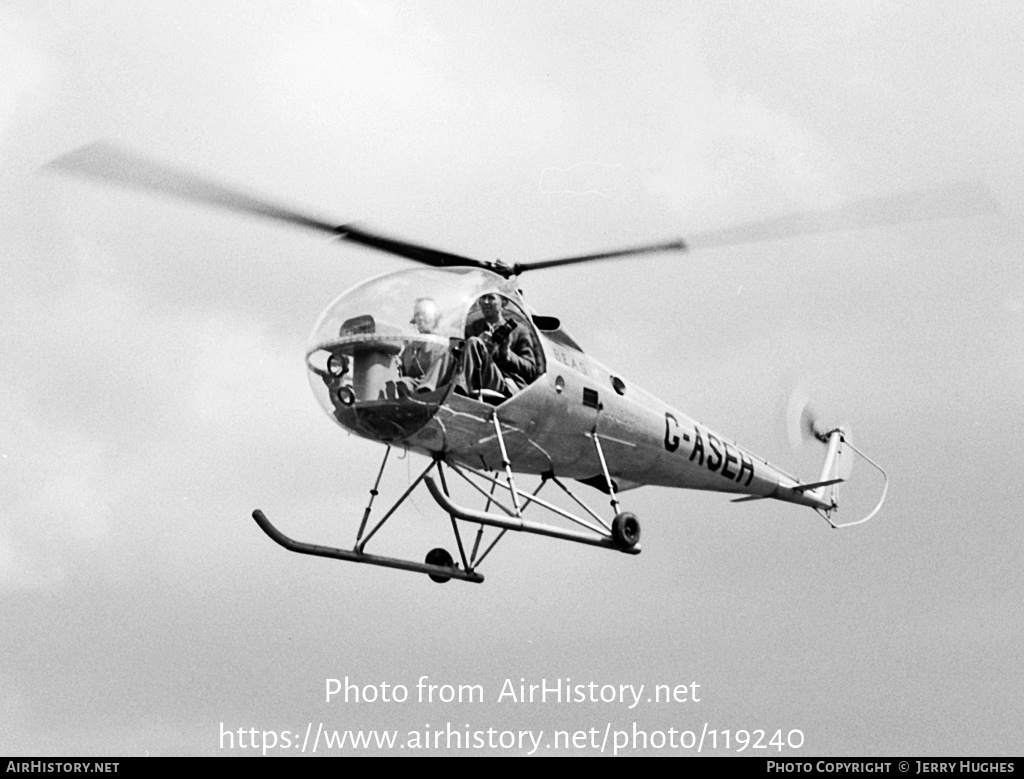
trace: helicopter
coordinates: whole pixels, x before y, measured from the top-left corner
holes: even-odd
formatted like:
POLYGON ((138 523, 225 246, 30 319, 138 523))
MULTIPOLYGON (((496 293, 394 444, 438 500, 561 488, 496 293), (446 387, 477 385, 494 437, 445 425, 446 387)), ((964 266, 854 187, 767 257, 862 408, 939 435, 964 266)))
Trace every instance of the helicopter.
POLYGON ((550 268, 664 252, 676 252, 917 220, 945 218, 994 210, 985 186, 974 183, 860 201, 844 206, 717 230, 690 237, 583 255, 512 264, 475 259, 396 238, 359 225, 334 223, 154 160, 101 140, 54 159, 47 168, 302 227, 414 262, 414 267, 369 278, 336 298, 317 320, 304 357, 312 392, 331 420, 347 432, 384 445, 385 451, 350 549, 309 543, 286 536, 257 508, 251 517, 272 540, 291 552, 422 573, 441 584, 452 579, 482 583, 479 567, 510 529, 635 555, 640 553, 640 519, 621 507, 620 494, 643 485, 722 492, 739 502, 771 499, 811 508, 835 528, 863 524, 881 511, 889 486, 888 473, 850 441, 848 428, 821 424, 805 404, 792 413, 803 436, 826 448, 818 476, 803 481, 649 393, 586 353, 555 317, 533 311, 517 286, 521 274, 550 268), (439 546, 418 561, 367 552, 368 544, 421 485, 450 519, 458 558, 439 546), (884 483, 874 508, 862 518, 837 524, 838 489, 854 456, 879 471, 884 483), (370 522, 389 455, 397 449, 426 455, 428 464, 377 521, 370 522), (484 499, 483 510, 457 503, 448 484, 453 477, 464 481, 484 499), (573 491, 573 481, 604 492, 612 511, 603 516, 573 491), (576 508, 569 510, 539 495, 549 484, 566 495, 576 508), (541 478, 531 492, 517 485, 516 475, 541 478), (546 513, 543 521, 523 516, 527 509, 546 513))

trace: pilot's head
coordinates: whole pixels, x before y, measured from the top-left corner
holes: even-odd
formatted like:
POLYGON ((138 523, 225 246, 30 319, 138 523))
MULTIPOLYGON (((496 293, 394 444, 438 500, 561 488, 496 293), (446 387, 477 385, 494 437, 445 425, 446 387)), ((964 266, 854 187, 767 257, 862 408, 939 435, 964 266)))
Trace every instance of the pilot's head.
POLYGON ((492 325, 496 324, 502 319, 502 300, 497 294, 489 293, 479 297, 479 304, 482 315, 487 322, 492 325))
POLYGON ((440 312, 436 303, 432 298, 418 298, 415 303, 414 312, 411 321, 420 333, 427 334, 434 333, 440 320, 440 312))

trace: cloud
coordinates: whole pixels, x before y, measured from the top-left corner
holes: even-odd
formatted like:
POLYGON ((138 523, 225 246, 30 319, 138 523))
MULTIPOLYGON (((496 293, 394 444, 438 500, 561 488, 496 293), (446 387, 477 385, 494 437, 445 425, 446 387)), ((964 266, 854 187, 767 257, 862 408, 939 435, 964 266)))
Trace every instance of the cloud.
POLYGON ((62 564, 54 560, 42 558, 28 551, 15 539, 0 530, 0 594, 23 591, 52 590, 64 580, 66 573, 62 564))
POLYGON ((0 143, 5 141, 11 126, 17 121, 23 121, 42 109, 54 78, 54 67, 40 49, 28 42, 39 37, 34 30, 10 9, 0 8, 0 143))
POLYGON ((685 117, 670 165, 649 179, 652 193, 675 211, 687 214, 689 223, 718 227, 759 217, 832 205, 841 198, 836 188, 843 162, 825 139, 778 104, 769 105, 758 94, 734 90, 704 97, 685 117))

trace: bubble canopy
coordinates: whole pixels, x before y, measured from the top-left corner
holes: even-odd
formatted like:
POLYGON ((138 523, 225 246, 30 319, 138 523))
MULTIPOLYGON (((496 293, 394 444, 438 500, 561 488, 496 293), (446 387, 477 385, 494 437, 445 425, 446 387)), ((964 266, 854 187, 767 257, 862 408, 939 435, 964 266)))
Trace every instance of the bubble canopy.
POLYGON ((343 427, 375 440, 396 441, 408 436, 428 421, 455 379, 450 345, 465 338, 466 320, 475 302, 486 293, 500 294, 518 309, 518 296, 512 284, 496 274, 477 269, 416 268, 374 277, 347 291, 330 304, 315 325, 307 349, 306 360, 311 386, 324 409, 343 427))
POLYGON ((308 353, 312 353, 322 345, 338 338, 342 325, 355 317, 369 315, 374 318, 376 332, 380 334, 417 336, 419 332, 411 321, 417 300, 432 299, 442 316, 433 335, 462 338, 467 312, 474 301, 485 292, 516 295, 513 286, 495 274, 475 269, 459 269, 445 270, 426 268, 399 271, 369 279, 339 296, 320 317, 311 335, 308 353))

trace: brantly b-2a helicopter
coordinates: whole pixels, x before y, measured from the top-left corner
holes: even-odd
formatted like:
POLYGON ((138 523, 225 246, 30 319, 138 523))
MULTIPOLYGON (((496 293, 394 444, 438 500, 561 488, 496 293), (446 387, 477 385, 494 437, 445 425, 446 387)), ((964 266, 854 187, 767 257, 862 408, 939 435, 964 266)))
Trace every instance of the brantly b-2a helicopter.
POLYGON ((652 485, 732 493, 738 502, 771 498, 813 508, 835 528, 865 522, 880 510, 889 484, 886 472, 851 444, 843 427, 822 427, 797 408, 804 432, 827 446, 820 474, 811 482, 800 480, 637 387, 585 353, 555 318, 533 313, 516 287, 516 278, 526 271, 642 254, 726 245, 914 220, 950 217, 994 210, 982 185, 960 185, 943 190, 862 201, 848 206, 722 230, 692 238, 601 253, 514 265, 476 260, 392 238, 352 225, 335 225, 99 142, 54 159, 47 167, 294 224, 413 261, 422 267, 372 278, 338 297, 318 319, 305 356, 313 393, 333 420, 347 431, 387 446, 351 550, 317 545, 287 538, 257 509, 252 516, 273 541, 294 552, 425 573, 439 583, 453 578, 482 583, 479 565, 509 529, 637 554, 641 527, 636 516, 619 508, 619 492, 636 486, 652 485), (459 561, 438 547, 421 562, 367 553, 366 545, 421 483, 451 520, 459 561), (833 522, 842 460, 857 454, 881 472, 885 482, 876 505, 865 517, 840 525, 833 522), (391 450, 396 447, 426 455, 431 461, 380 520, 370 525, 372 507, 391 450), (568 488, 568 479, 597 488, 609 497, 613 516, 605 519, 568 488), (449 489, 447 472, 467 481, 486 501, 483 511, 456 504, 449 489), (569 511, 538 496, 548 482, 565 492, 580 509, 569 511), (530 505, 575 524, 577 528, 523 518, 530 505), (516 473, 542 477, 532 493, 516 486, 516 473), (469 525, 477 528, 469 554, 461 532, 469 525), (485 528, 499 529, 481 551, 485 528))

